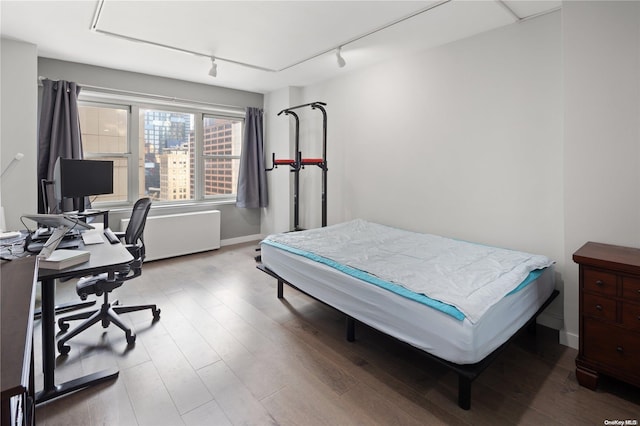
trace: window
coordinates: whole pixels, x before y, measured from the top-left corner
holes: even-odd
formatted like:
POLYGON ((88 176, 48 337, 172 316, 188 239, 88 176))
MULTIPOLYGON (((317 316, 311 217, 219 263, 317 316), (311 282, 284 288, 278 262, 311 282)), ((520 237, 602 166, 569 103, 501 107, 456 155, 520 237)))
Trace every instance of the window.
POLYGON ((129 147, 128 140, 128 107, 96 104, 92 105, 81 104, 79 108, 79 117, 83 144, 84 158, 89 159, 110 160, 114 162, 114 193, 96 196, 93 202, 127 202, 127 192, 129 147))
POLYGON ((143 187, 146 195, 157 201, 169 201, 189 199, 194 199, 195 195, 194 151, 193 146, 190 142, 194 133, 194 114, 139 108, 139 149, 140 155, 144 155, 144 171, 141 175, 144 179, 143 187), (178 196, 177 192, 183 192, 183 188, 187 194, 178 196))
POLYGON ((221 115, 193 107, 177 108, 173 105, 149 107, 143 100, 116 105, 100 101, 100 94, 86 94, 82 92, 79 111, 85 158, 108 159, 114 161, 114 194, 98 196, 93 201, 97 203, 122 204, 134 202, 138 198, 147 196, 158 202, 193 202, 215 199, 235 199, 244 120, 242 111, 221 115))
POLYGON ((237 184, 242 137, 242 121, 237 119, 226 119, 204 116, 204 125, 203 155, 204 163, 204 184, 203 193, 205 197, 234 194, 237 184))

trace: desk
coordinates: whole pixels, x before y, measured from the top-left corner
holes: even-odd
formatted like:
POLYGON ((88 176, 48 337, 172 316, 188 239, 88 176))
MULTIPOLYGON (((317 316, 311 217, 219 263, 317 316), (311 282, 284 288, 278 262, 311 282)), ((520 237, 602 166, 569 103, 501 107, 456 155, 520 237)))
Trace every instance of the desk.
POLYGON ((0 313, 1 321, 1 353, 0 357, 1 371, 1 394, 2 404, 1 411, 2 425, 23 424, 28 425, 35 424, 33 405, 34 390, 33 369, 33 315, 35 299, 35 257, 31 257, 9 261, 2 261, 1 270, 1 309, 0 313), (22 422, 17 421, 22 416, 22 422))
POLYGON ((55 329, 55 280, 61 278, 85 276, 107 272, 112 273, 133 260, 133 256, 129 252, 122 244, 110 244, 103 235, 104 243, 84 246, 80 238, 79 243, 80 248, 91 252, 90 261, 62 270, 55 270, 39 269, 38 278, 42 284, 42 339, 44 386, 43 390, 36 394, 36 404, 40 403, 118 376, 118 370, 105 370, 72 380, 63 384, 55 385, 55 364, 56 352, 55 329))

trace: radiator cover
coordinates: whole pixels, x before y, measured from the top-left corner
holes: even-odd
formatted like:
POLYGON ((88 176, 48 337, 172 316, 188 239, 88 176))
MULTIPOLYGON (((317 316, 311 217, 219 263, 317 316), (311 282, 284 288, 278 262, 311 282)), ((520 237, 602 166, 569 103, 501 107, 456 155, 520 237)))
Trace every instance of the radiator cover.
MULTIPOLYGON (((144 238, 146 250, 146 261, 154 260, 206 251, 220 248, 220 210, 207 211, 167 215, 149 216, 145 225, 144 238)), ((120 228, 123 232, 129 223, 129 219, 121 219, 120 228)))

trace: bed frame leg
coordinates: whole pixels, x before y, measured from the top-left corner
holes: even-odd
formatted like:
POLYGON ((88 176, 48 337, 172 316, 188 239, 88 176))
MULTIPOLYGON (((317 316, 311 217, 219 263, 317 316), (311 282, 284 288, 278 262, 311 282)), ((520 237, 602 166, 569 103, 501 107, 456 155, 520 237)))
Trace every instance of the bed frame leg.
POLYGON ((355 341, 355 319, 349 316, 346 316, 346 337, 347 341, 351 342, 355 341))
POLYGON ((471 379, 459 373, 458 388, 458 403, 459 407, 465 410, 469 410, 471 402, 471 379))
POLYGON ((277 289, 277 297, 278 299, 282 299, 283 297, 283 282, 282 280, 278 280, 277 289))

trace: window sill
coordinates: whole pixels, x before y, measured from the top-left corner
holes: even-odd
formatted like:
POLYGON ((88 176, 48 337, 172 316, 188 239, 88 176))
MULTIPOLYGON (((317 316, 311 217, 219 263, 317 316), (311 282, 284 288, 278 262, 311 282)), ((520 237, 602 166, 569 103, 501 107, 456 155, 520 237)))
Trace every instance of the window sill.
MULTIPOLYGON (((222 200, 209 200, 185 203, 169 203, 157 202, 151 206, 151 211, 158 212, 180 213, 192 211, 200 211, 209 209, 224 205, 235 205, 236 201, 235 199, 226 199, 222 200)), ((131 210, 132 205, 128 204, 94 205, 91 208, 101 210, 108 210, 113 213, 128 212, 131 210)))

